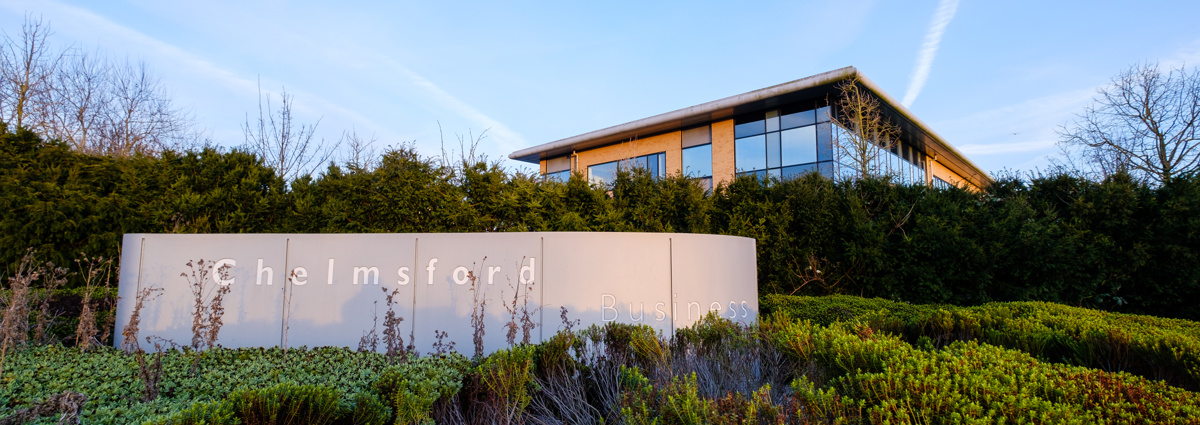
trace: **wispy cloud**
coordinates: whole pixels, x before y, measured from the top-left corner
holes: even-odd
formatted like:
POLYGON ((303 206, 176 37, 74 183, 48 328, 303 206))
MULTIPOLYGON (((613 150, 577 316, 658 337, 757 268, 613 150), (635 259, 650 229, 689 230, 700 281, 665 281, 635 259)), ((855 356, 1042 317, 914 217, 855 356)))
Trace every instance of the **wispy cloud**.
POLYGON ((918 54, 917 61, 902 103, 906 107, 910 106, 920 93, 928 78, 942 38, 948 25, 955 15, 959 0, 941 0, 936 10, 918 54))
POLYGON ((504 124, 493 118, 447 91, 432 81, 413 71, 398 61, 387 57, 376 55, 378 63, 386 64, 388 69, 397 74, 403 76, 408 83, 420 89, 427 99, 440 107, 460 116, 487 131, 488 140, 484 142, 505 154, 524 147, 527 143, 523 137, 504 124))
MULTIPOLYGON (((33 10, 43 15, 56 29, 77 40, 102 40, 106 47, 118 46, 118 55, 131 53, 152 63, 153 67, 170 74, 170 81, 189 87, 211 87, 222 93, 222 104, 244 102, 247 109, 254 109, 253 100, 259 86, 256 76, 237 72, 229 68, 217 58, 206 57, 107 18, 87 8, 52 0, 0 0, 0 9, 17 15, 33 10)), ((509 153, 526 145, 524 138, 507 126, 400 62, 389 58, 370 48, 350 46, 351 54, 318 62, 324 64, 318 71, 334 75, 356 75, 360 85, 383 84, 397 84, 412 93, 411 103, 445 111, 444 122, 461 120, 477 130, 488 129, 488 137, 480 148, 492 156, 509 153), (346 63, 370 63, 364 69, 348 69, 346 63), (382 63, 387 72, 377 69, 382 63)), ((269 71, 260 78, 263 94, 276 94, 285 84, 288 93, 298 98, 297 111, 309 120, 321 119, 321 128, 356 128, 373 132, 379 131, 397 140, 399 135, 384 123, 377 122, 378 114, 372 115, 370 103, 379 97, 358 100, 357 104, 348 107, 346 97, 322 87, 304 86, 302 78, 294 75, 282 77, 269 71)), ((216 116, 219 130, 223 130, 222 139, 240 140, 241 112, 231 113, 208 106, 207 111, 216 116)), ((307 38, 302 35, 282 44, 280 48, 293 50, 302 49, 315 50, 326 56, 345 53, 347 47, 321 52, 318 37, 307 38)), ((249 29, 246 37, 262 37, 249 29)))
POLYGON ((934 123, 934 127, 964 153, 971 155, 986 155, 1044 151, 1052 149, 1057 141, 1056 129, 1070 121, 1074 114, 1089 102, 1095 93, 1095 88, 1082 88, 1058 93, 975 113, 960 118, 934 123))

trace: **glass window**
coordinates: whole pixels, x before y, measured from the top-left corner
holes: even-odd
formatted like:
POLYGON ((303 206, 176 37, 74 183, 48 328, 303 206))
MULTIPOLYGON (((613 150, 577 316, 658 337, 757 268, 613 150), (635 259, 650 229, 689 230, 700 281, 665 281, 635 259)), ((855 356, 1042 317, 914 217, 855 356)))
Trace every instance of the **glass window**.
POLYGON ((544 175, 545 180, 548 181, 567 182, 570 178, 570 170, 564 170, 562 171, 548 173, 544 175))
POLYGON ((735 173, 737 177, 748 176, 755 177, 759 179, 764 179, 767 175, 767 170, 759 170, 755 171, 747 171, 735 173))
POLYGON ((817 161, 816 137, 816 126, 803 127, 787 130, 781 132, 781 151, 782 165, 786 166, 791 165, 809 163, 817 161))
POLYGON ((742 123, 737 123, 735 126, 735 137, 739 138, 757 135, 765 133, 765 120, 759 119, 760 120, 742 123))
POLYGON ((618 165, 619 161, 615 161, 606 163, 594 165, 588 167, 588 181, 593 184, 604 185, 612 183, 615 179, 618 169, 618 165))
POLYGON ((832 178, 836 176, 835 163, 832 161, 826 161, 818 163, 818 172, 827 177, 832 178))
POLYGON ((712 176, 712 144, 708 144, 687 148, 682 150, 682 158, 683 174, 688 177, 699 178, 712 176))
POLYGON ((826 106, 816 109, 816 116, 817 122, 831 122, 830 115, 830 107, 826 106))
MULTIPOLYGON (((631 172, 633 168, 639 168, 643 169, 650 175, 656 178, 662 178, 665 174, 665 151, 660 153, 650 154, 636 157, 628 161, 628 165, 631 172)), ((621 166, 620 169, 624 170, 626 166, 621 166)))
POLYGON ((814 110, 808 110, 784 115, 781 119, 781 129, 787 129, 805 126, 813 124, 817 121, 814 110))
POLYGON ((770 168, 777 168, 781 166, 780 137, 780 132, 771 132, 766 134, 767 167, 770 168))
POLYGON ((817 156, 819 161, 827 161, 834 160, 835 158, 832 134, 831 128, 832 124, 828 123, 821 123, 816 126, 817 156))
POLYGON ((807 164, 803 165, 799 165, 786 167, 782 168, 782 179, 793 179, 817 170, 816 164, 807 164))
POLYGON ((735 165, 738 172, 761 170, 766 168, 766 140, 765 135, 759 135, 755 136, 735 139, 735 165))
POLYGON ((780 125, 779 110, 773 110, 766 113, 766 132, 780 131, 780 125))

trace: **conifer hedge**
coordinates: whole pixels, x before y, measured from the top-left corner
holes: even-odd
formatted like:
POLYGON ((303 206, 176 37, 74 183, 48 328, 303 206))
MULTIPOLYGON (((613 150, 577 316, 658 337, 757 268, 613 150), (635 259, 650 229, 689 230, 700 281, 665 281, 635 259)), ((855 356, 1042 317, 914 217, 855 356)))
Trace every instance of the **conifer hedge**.
POLYGON ((813 175, 780 183, 741 178, 708 194, 685 178, 622 174, 611 187, 594 187, 577 177, 565 183, 547 182, 484 162, 441 163, 404 146, 387 152, 373 169, 332 166, 320 175, 285 182, 248 152, 209 150, 166 152, 157 157, 112 158, 78 154, 60 142, 43 140, 31 132, 0 130, 0 212, 0 259, 11 271, 30 246, 42 260, 68 266, 79 255, 117 257, 123 233, 394 232, 614 231, 709 233, 751 237, 757 240, 760 292, 809 295, 850 294, 923 304, 977 305, 993 301, 1045 301, 1124 312, 1200 320, 1200 185, 1200 179, 1183 179, 1153 188, 1120 174, 1099 183, 1068 175, 1001 179, 981 192, 900 185, 886 180, 832 181, 813 175))

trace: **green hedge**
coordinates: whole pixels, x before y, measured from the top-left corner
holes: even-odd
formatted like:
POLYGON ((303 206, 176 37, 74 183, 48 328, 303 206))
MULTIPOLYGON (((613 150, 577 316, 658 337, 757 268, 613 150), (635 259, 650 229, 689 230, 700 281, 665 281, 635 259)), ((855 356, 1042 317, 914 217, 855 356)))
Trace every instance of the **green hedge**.
POLYGON ((1200 319, 1200 258, 1200 178, 1178 180, 1161 187, 1149 187, 1120 175, 1099 183, 1060 174, 1029 179, 1003 178, 980 193, 900 185, 884 180, 834 182, 814 175, 780 183, 740 178, 708 195, 685 178, 621 174, 610 187, 594 187, 577 177, 565 183, 547 182, 484 163, 443 164, 404 147, 386 152, 373 170, 332 166, 320 175, 284 182, 251 155, 238 151, 165 152, 159 157, 113 158, 77 154, 61 143, 44 141, 28 131, 6 132, 0 126, 0 260, 12 271, 28 246, 37 250, 39 259, 66 266, 81 255, 117 257, 122 234, 141 232, 330 232, 644 231, 724 234, 751 237, 757 241, 760 292, 813 295, 850 294, 924 304, 978 305, 993 301, 1043 301, 1178 318, 1200 319))
POLYGON ((1200 389, 1200 323, 1186 320, 1105 312, 1044 302, 999 302, 971 307, 958 307, 946 305, 919 305, 847 296, 810 297, 800 296, 770 295, 763 297, 761 307, 764 312, 798 320, 809 320, 816 324, 863 323, 875 329, 896 334, 912 344, 942 346, 958 341, 975 341, 1022 351, 1044 361, 1068 363, 1113 372, 1127 372, 1194 390, 1200 389))
MULTIPOLYGON (((86 352, 56 345, 9 350, 0 379, 0 419, 68 390, 88 396, 80 418, 87 423, 217 424, 300 423, 357 424, 501 421, 508 423, 629 423, 633 424, 850 423, 1185 423, 1200 415, 1200 394, 1131 374, 1044 361, 1024 352, 973 340, 936 345, 924 338, 916 345, 862 321, 846 322, 835 319, 828 325, 788 318, 778 312, 759 326, 745 326, 712 316, 668 341, 648 327, 614 324, 558 335, 542 345, 513 347, 473 361, 458 355, 394 358, 342 348, 294 349, 213 349, 201 352, 170 350, 162 354, 131 355, 107 347, 86 352), (156 357, 163 365, 156 398, 146 399, 141 365, 154 365, 156 357)), ((848 309, 866 320, 895 323, 908 315, 890 316, 861 303, 848 309)), ((1142 332, 1164 324, 1143 322, 1142 332)), ((57 417, 44 416, 36 423, 53 423, 57 417)), ((1176 328, 1195 328, 1195 323, 1178 322, 1176 328)))
POLYGON ((1041 362, 1022 352, 974 342, 955 342, 941 349, 925 350, 916 349, 897 337, 873 332, 868 327, 837 323, 825 328, 801 321, 788 327, 778 334, 802 363, 811 364, 825 373, 799 378, 791 385, 797 398, 807 411, 832 422, 871 423, 1060 423, 1089 424, 1112 423, 1188 423, 1200 415, 1200 395, 1128 374, 1041 362))

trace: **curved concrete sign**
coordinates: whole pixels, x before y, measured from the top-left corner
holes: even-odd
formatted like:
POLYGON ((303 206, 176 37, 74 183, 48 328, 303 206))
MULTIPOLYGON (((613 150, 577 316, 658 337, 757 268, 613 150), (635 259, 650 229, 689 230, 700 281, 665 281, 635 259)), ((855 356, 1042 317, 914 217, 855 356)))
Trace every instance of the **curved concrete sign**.
MULTIPOLYGON (((422 352, 432 352, 436 331, 445 333, 443 344, 455 343, 455 351, 472 353, 472 310, 483 322, 485 353, 507 346, 508 323, 532 323, 531 342, 540 342, 564 327, 560 308, 565 306, 567 318, 584 326, 612 322, 646 324, 669 336, 678 328, 689 326, 711 311, 738 322, 754 322, 758 310, 754 239, 716 235, 648 233, 541 232, 533 233, 403 234, 128 234, 124 236, 117 315, 119 327, 127 324, 141 288, 162 288, 157 298, 146 301, 140 313, 140 339, 153 335, 183 345, 191 344, 194 302, 192 273, 205 274, 206 301, 221 287, 227 287, 218 344, 227 347, 285 346, 358 346, 361 337, 373 328, 381 338, 387 309, 385 292, 394 292, 392 310, 402 318, 400 335, 422 352), (186 265, 204 259, 205 270, 186 265)), ((114 344, 122 346, 119 331, 114 344)))

